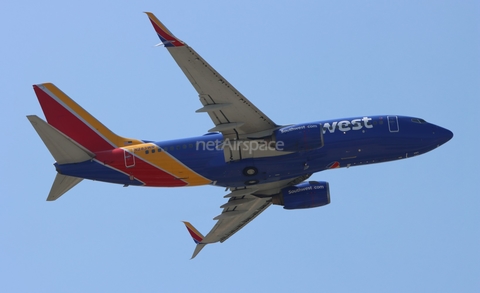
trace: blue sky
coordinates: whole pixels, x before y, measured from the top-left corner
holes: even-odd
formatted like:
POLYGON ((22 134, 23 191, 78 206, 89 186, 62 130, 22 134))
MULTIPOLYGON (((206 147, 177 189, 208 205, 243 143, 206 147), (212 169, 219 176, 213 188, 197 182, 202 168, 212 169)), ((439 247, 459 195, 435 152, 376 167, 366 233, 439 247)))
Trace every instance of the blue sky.
POLYGON ((0 291, 5 292, 276 292, 480 292, 480 202, 478 146, 480 142, 477 122, 480 112, 480 4, 476 1, 260 1, 167 1, 91 1, 74 2, 56 1, 6 1, 0 8, 1 56, 0 105, 3 110, 1 133, 5 140, 0 191, 0 291), (189 44, 251 101, 279 124, 366 115, 389 114, 416 116, 454 131, 454 138, 442 147, 419 157, 391 163, 322 172, 311 178, 330 182, 332 204, 321 208, 291 212, 274 205, 225 243, 207 246, 195 260, 189 260, 195 246, 181 222, 188 219, 204 234, 210 230, 223 202, 224 189, 209 186, 173 189, 124 187, 85 180, 54 203, 45 201, 55 174, 52 158, 25 117, 28 113, 44 117, 30 85, 43 82, 53 82, 116 133, 141 139, 164 140, 204 134, 213 125, 207 115, 194 113, 200 106, 196 93, 165 49, 152 46, 159 42, 144 12, 151 11, 178 37, 189 44))

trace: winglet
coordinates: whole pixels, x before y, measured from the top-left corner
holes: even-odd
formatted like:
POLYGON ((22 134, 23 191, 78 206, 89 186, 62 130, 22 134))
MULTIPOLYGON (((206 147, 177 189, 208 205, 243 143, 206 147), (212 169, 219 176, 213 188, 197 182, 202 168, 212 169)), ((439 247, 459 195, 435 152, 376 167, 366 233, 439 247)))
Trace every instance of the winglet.
POLYGON ((191 258, 191 259, 195 258, 198 253, 203 249, 205 245, 208 245, 206 244, 201 244, 203 243, 196 245, 194 252, 191 258))
POLYGON ((189 222, 183 221, 183 222, 185 225, 192 238, 197 245, 196 246, 193 254, 191 258, 191 259, 195 258, 197 254, 201 251, 206 244, 207 243, 201 243, 201 242, 204 238, 204 236, 191 224, 189 222))
POLYGON ((178 47, 186 45, 180 40, 173 35, 156 17, 153 13, 149 12, 145 12, 148 16, 155 30, 161 41, 165 47, 178 47))
POLYGON ((183 221, 188 231, 196 244, 200 244, 204 237, 195 227, 188 222, 187 221, 183 221))

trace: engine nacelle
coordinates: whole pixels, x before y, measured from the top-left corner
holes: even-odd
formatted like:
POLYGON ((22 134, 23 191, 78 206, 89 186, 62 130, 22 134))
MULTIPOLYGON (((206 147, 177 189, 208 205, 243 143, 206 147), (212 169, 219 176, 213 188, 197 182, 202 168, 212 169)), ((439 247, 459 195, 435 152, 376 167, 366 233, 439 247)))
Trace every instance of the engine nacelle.
POLYGON ((329 184, 326 182, 309 181, 282 189, 280 193, 272 198, 272 203, 278 205, 284 206, 284 209, 301 209, 317 207, 329 204, 330 202, 329 184))
POLYGON ((321 124, 317 123, 305 123, 284 127, 279 129, 274 132, 274 139, 276 142, 276 151, 286 151, 291 152, 305 150, 311 150, 323 147, 323 133, 322 129, 321 124))

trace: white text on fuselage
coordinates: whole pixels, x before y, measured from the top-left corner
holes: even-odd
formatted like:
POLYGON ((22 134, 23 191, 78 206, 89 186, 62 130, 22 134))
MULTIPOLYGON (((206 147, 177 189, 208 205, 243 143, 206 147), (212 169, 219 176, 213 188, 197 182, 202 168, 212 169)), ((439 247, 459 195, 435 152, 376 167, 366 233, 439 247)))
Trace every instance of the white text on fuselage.
POLYGON ((364 117, 361 119, 354 119, 350 121, 346 120, 332 122, 331 124, 327 122, 323 124, 323 131, 324 135, 327 131, 327 129, 330 133, 334 133, 337 129, 340 131, 344 132, 352 130, 360 130, 365 127, 366 128, 373 128, 373 125, 369 122, 373 119, 368 117, 364 117))
POLYGON ((308 125, 304 125, 300 126, 288 127, 280 129, 281 134, 286 133, 299 130, 305 130, 306 128, 310 129, 314 128, 318 128, 318 125, 316 124, 312 124, 308 125))

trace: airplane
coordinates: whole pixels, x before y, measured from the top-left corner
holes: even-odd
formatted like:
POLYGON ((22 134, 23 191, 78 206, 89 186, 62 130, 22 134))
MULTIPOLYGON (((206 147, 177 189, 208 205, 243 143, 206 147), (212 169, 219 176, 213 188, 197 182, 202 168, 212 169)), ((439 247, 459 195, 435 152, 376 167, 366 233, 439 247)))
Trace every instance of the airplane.
POLYGON ((208 244, 225 241, 241 229, 271 205, 279 205, 286 209, 303 209, 323 206, 330 203, 329 182, 307 180, 312 174, 329 169, 344 168, 393 161, 417 156, 430 151, 449 141, 454 136, 451 131, 416 117, 393 115, 362 116, 285 125, 277 124, 245 97, 188 45, 176 37, 150 11, 146 13, 162 45, 166 48, 198 93, 201 106, 196 112, 208 114, 214 125, 206 134, 195 137, 166 141, 142 140, 118 136, 86 111, 52 83, 36 84, 33 88, 47 121, 33 114, 27 117, 55 160, 56 177, 46 200, 53 202, 84 179, 120 184, 126 186, 175 187, 209 185, 223 187, 230 192, 224 196, 228 200, 221 206, 222 212, 213 219, 217 222, 205 237, 190 222, 183 222, 196 244, 192 259, 208 244))

